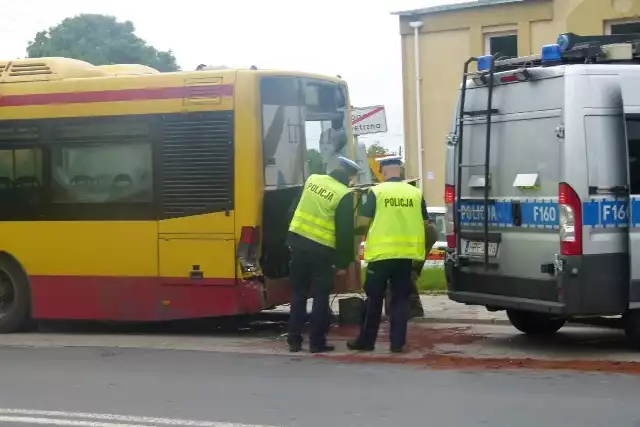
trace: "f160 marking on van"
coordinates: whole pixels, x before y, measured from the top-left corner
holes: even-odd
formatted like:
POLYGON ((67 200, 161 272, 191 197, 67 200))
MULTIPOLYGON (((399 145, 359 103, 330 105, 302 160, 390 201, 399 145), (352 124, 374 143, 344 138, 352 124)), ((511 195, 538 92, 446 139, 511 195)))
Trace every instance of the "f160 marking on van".
MULTIPOLYGON (((627 200, 593 200, 583 203, 583 225, 596 228, 617 228, 628 227, 629 223, 629 204, 627 200)), ((640 209, 637 209, 633 216, 638 218, 640 223, 640 209)))
MULTIPOLYGON (((640 198, 632 198, 630 214, 629 210, 629 202, 625 200, 593 200, 583 203, 583 222, 584 226, 595 228, 621 228, 629 226, 629 215, 631 215, 631 221, 632 227, 640 227, 640 198)), ((557 228, 559 224, 559 207, 557 201, 543 201, 519 200, 520 210, 520 227, 527 228, 557 228)), ((491 201, 489 209, 490 214, 489 225, 493 227, 515 227, 514 208, 513 200, 491 201)), ((482 226, 484 219, 484 207, 482 201, 463 201, 461 207, 461 223, 466 226, 482 226)))

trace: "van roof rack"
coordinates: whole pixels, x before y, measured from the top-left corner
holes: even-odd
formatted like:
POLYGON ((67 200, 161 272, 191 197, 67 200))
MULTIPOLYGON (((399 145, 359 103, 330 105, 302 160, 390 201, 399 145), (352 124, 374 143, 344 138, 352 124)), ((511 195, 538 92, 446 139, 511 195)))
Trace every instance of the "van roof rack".
MULTIPOLYGON (((558 36, 556 44, 544 46, 541 54, 515 58, 495 58, 493 62, 494 72, 508 71, 523 68, 569 64, 610 63, 626 61, 631 62, 640 62, 640 33, 634 33, 618 35, 584 36, 579 36, 573 33, 566 33, 558 36)), ((482 68, 482 64, 490 61, 483 61, 484 56, 477 59, 479 73, 488 72, 488 67, 482 68)))

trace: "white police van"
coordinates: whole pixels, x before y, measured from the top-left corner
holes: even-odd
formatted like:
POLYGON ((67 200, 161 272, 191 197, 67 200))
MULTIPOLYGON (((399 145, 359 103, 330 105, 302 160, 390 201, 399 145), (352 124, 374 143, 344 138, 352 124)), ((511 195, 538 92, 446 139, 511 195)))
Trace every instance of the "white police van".
POLYGON ((615 36, 581 37, 574 34, 562 34, 555 45, 543 46, 541 55, 524 58, 502 59, 486 56, 467 61, 455 119, 447 143, 446 189, 448 255, 445 265, 450 299, 463 303, 486 306, 489 310, 506 310, 513 326, 528 334, 543 335, 556 333, 570 317, 583 316, 624 315, 629 339, 640 345, 640 34, 615 36), (469 72, 469 66, 476 61, 478 72, 469 72))

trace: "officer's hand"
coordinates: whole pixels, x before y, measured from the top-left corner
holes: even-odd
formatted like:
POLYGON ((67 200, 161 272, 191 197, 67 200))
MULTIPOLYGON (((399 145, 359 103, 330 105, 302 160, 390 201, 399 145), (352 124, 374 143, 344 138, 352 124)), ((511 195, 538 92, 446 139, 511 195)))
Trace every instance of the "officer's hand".
POLYGON ((336 269, 336 276, 340 278, 342 278, 346 276, 347 275, 347 271, 342 269, 338 269, 337 271, 336 269))

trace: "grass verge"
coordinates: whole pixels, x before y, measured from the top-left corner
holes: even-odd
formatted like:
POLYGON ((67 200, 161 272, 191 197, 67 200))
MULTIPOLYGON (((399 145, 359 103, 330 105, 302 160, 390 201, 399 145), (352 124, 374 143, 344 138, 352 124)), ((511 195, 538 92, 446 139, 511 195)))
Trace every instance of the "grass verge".
POLYGON ((418 288, 421 293, 445 293, 447 288, 446 287, 446 280, 444 270, 440 268, 425 268, 422 272, 421 276, 418 279, 417 284, 418 288))
MULTIPOLYGON (((441 268, 424 268, 417 282, 418 289, 421 293, 432 294, 441 294, 446 293, 446 280, 444 270, 441 268)), ((366 275, 366 266, 362 271, 363 285, 366 275)))

